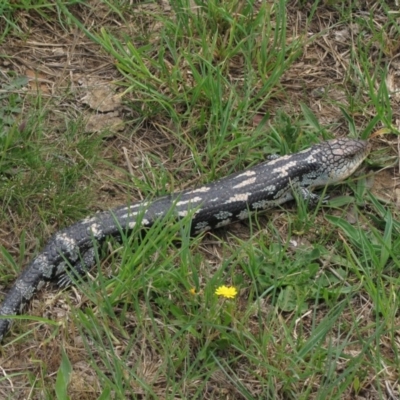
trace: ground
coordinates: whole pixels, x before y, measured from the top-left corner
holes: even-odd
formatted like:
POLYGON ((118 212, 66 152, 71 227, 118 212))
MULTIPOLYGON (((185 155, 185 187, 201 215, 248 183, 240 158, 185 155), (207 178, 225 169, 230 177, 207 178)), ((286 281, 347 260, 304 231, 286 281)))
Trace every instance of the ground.
POLYGON ((400 17, 398 3, 379 1, 171 1, 136 3, 116 1, 4 3, 1 20, 0 81, 0 215, 0 297, 53 233, 97 211, 199 185, 262 161, 267 154, 293 152, 330 137, 358 136, 371 141, 373 152, 358 173, 343 185, 329 189, 330 203, 312 210, 294 202, 248 222, 192 239, 183 225, 170 220, 156 225, 141 242, 134 233, 120 244, 110 239, 88 280, 61 292, 51 285, 36 296, 22 320, 16 322, 0 350, 0 399, 78 398, 161 398, 394 399, 399 397, 399 319, 397 292, 400 283, 398 254, 400 248, 398 151, 400 68, 400 17), (233 299, 218 298, 214 292, 221 285, 234 286, 239 292, 233 299))

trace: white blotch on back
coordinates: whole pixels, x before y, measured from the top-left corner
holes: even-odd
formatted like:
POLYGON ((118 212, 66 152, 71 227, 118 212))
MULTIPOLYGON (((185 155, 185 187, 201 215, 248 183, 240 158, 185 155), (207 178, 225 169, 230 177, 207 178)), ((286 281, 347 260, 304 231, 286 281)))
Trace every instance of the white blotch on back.
MULTIPOLYGON (((144 218, 143 218, 140 223, 141 225, 145 226, 150 225, 150 221, 148 219, 144 218)), ((136 222, 138 221, 129 221, 128 223, 128 227, 129 229, 133 229, 136 225, 136 222)))
POLYGON ((228 204, 234 202, 239 202, 243 201, 243 202, 247 201, 251 193, 244 193, 242 194, 236 194, 228 199, 224 204, 228 204))
POLYGON ((96 223, 93 223, 89 228, 89 229, 92 234, 94 238, 99 239, 103 237, 103 232, 100 225, 96 223))
POLYGON ((86 217, 80 222, 83 224, 87 224, 95 222, 97 219, 97 217, 89 216, 87 217, 86 217))
POLYGON ((185 194, 203 193, 208 192, 210 189, 210 187, 204 186, 199 188, 198 188, 190 191, 185 194))
POLYGON ((136 216, 139 213, 137 212, 129 212, 125 214, 118 217, 118 219, 126 219, 130 217, 136 216))
POLYGON ((250 185, 251 184, 255 182, 257 178, 255 177, 247 179, 240 183, 232 187, 235 189, 250 185))
POLYGON ((128 213, 132 211, 134 209, 141 208, 145 208, 151 203, 148 201, 144 201, 142 202, 136 203, 125 207, 123 208, 118 209, 118 213, 119 212, 127 211, 128 213))
POLYGON ((132 215, 133 212, 131 211, 134 209, 136 209, 140 207, 146 207, 148 204, 148 202, 141 202, 143 203, 138 203, 134 204, 121 208, 120 208, 116 211, 119 213, 126 211, 129 215, 132 215))
POLYGON ((272 172, 272 174, 278 174, 279 176, 280 177, 284 177, 288 176, 290 168, 295 167, 298 163, 295 161, 291 161, 287 163, 286 163, 279 167, 274 169, 272 172))
POLYGON ((256 172, 252 170, 247 170, 249 171, 243 171, 245 172, 241 173, 235 177, 235 179, 243 177, 248 177, 252 176, 256 174, 256 172))
POLYGON ((284 161, 291 157, 291 155, 284 155, 286 156, 279 157, 275 159, 268 162, 268 165, 271 166, 281 162, 282 161, 284 161))
POLYGON ((305 157, 304 162, 308 163, 312 163, 316 162, 316 160, 313 156, 313 154, 311 154, 306 158, 305 157))
POLYGON ((74 238, 70 237, 65 233, 58 233, 60 234, 56 234, 55 239, 57 243, 65 247, 65 251, 71 254, 72 255, 76 255, 73 253, 76 253, 77 249, 77 244, 74 238))
POLYGON ((176 205, 179 206, 184 205, 190 203, 197 203, 203 200, 201 197, 195 197, 190 199, 177 202, 176 205))

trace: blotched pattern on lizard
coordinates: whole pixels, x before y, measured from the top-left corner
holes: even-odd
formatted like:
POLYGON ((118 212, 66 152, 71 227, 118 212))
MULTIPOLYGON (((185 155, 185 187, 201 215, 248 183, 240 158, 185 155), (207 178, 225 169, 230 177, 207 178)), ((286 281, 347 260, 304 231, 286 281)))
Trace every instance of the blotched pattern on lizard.
MULTIPOLYGON (((309 191, 315 187, 328 185, 345 179, 355 171, 369 153, 370 147, 366 140, 338 139, 320 143, 298 153, 279 157, 197 188, 171 194, 152 201, 145 201, 121 207, 89 217, 55 234, 49 241, 41 253, 37 255, 17 279, 6 295, 0 307, 0 316, 9 316, 21 313, 26 305, 46 281, 57 281, 62 287, 71 283, 71 276, 65 272, 83 275, 95 262, 94 242, 100 243, 110 236, 119 237, 121 233, 133 228, 138 224, 143 227, 149 227, 158 219, 163 217, 168 213, 174 212, 177 218, 182 218, 190 214, 191 232, 195 234, 212 229, 222 227, 239 220, 248 219, 251 213, 263 211, 286 202, 294 198, 294 192, 312 204, 320 202, 319 196, 309 191)), ((0 342, 11 327, 12 318, 0 319, 0 342)))

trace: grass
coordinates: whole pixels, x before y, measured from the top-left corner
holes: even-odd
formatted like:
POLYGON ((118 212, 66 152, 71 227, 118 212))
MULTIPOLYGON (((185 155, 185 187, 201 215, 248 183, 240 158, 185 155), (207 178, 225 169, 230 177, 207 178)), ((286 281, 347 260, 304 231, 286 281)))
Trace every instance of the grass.
POLYGON ((396 64, 390 65, 399 39, 398 12, 381 0, 369 8, 368 2, 296 2, 210 1, 131 4, 115 0, 89 4, 85 2, 26 2, 4 2, 0 27, 1 59, 5 61, 0 90, 0 205, 1 220, 0 287, 3 293, 30 259, 39 252, 51 234, 96 211, 208 182, 262 161, 267 154, 288 154, 334 136, 369 137, 380 128, 395 134, 373 139, 373 151, 366 163, 367 167, 341 185, 327 190, 330 200, 310 211, 301 199, 250 221, 191 239, 187 220, 176 222, 171 214, 154 225, 140 241, 140 232, 122 232, 122 244, 111 240, 99 249, 96 265, 88 277, 69 291, 47 290, 34 300, 28 314, 19 318, 0 351, 0 398, 109 399, 135 398, 336 399, 361 397, 383 399, 398 396, 398 306, 400 227, 393 199, 384 197, 383 187, 396 175, 396 72, 396 64), (100 124, 100 131, 88 132, 87 118, 103 114, 81 100, 90 93, 86 86, 111 86, 124 103, 112 109, 126 124, 121 132, 100 124), (215 291, 221 285, 234 286, 239 293, 233 300, 216 296, 215 291), (390 180, 378 172, 372 186, 371 171, 390 167, 390 180), (17 54, 15 42, 25 51, 17 54))

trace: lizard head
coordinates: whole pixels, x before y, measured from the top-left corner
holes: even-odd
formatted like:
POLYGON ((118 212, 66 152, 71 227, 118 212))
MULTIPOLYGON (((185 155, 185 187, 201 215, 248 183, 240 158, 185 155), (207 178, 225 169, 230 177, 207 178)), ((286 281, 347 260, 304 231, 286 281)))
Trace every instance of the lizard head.
POLYGON ((312 186, 322 186, 335 183, 345 179, 354 173, 368 155, 371 149, 371 144, 364 140, 349 139, 348 138, 330 140, 313 146, 312 155, 317 161, 320 166, 320 176, 312 186))

